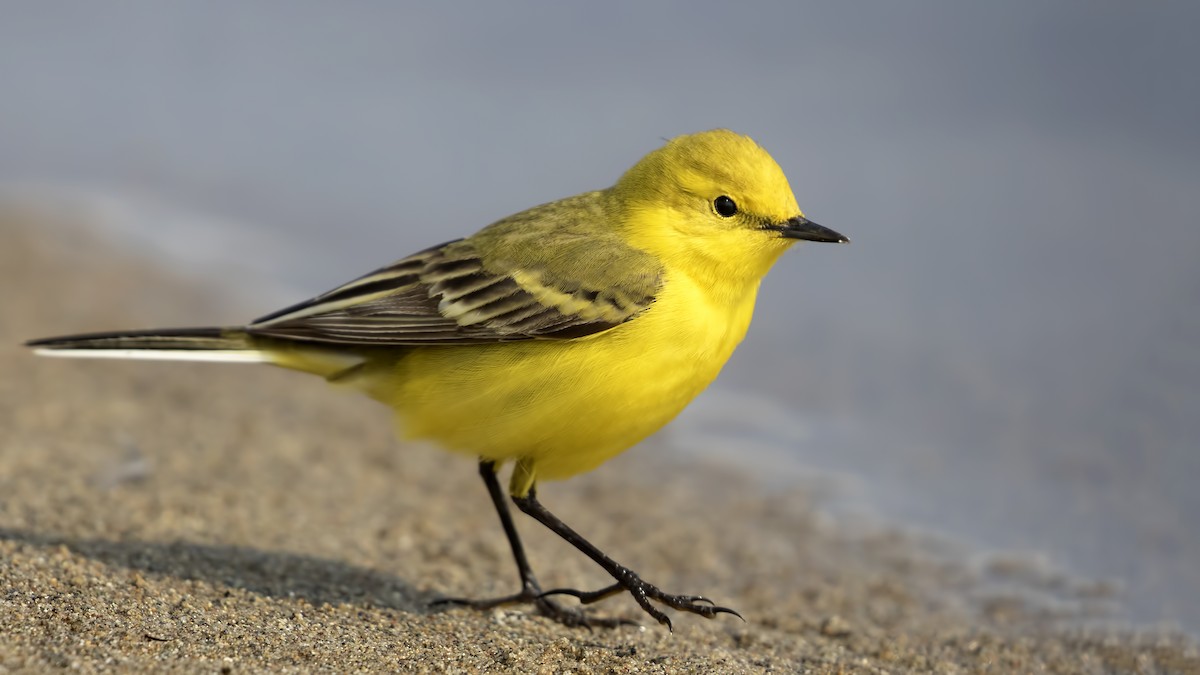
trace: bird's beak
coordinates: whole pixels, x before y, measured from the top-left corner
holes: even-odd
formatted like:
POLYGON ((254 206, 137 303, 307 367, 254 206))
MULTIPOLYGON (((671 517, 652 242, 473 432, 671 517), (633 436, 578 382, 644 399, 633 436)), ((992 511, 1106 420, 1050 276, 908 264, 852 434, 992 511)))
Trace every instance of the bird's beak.
POLYGON ((813 222, 802 216, 797 216, 769 228, 779 231, 784 238, 831 243, 849 243, 849 239, 837 232, 813 222))

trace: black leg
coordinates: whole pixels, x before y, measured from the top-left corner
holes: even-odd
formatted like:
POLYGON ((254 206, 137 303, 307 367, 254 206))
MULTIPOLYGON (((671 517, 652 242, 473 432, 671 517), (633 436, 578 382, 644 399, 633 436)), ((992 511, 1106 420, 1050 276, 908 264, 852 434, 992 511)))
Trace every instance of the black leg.
POLYGON ((547 598, 540 586, 529 563, 506 501, 496 476, 496 465, 493 461, 481 460, 479 469, 509 542, 518 570, 521 586, 520 592, 511 595, 488 599, 476 600, 461 598, 448 598, 437 600, 434 604, 452 604, 482 610, 489 610, 502 605, 525 603, 533 603, 541 613, 565 625, 589 627, 593 626, 610 627, 634 623, 621 619, 591 618, 579 611, 563 607, 547 598))
POLYGON ((504 530, 517 566, 523 591, 518 596, 523 596, 533 593, 540 593, 540 587, 532 571, 503 493, 497 479, 495 462, 481 461, 479 465, 479 470, 504 530))
POLYGON ((670 619, 649 601, 655 600, 675 609, 693 613, 710 619, 721 613, 727 613, 742 618, 740 614, 729 608, 714 605, 711 601, 702 596, 678 595, 668 594, 641 579, 637 574, 613 560, 554 515, 536 499, 536 489, 530 489, 525 496, 511 498, 520 510, 537 520, 596 562, 616 580, 615 584, 593 592, 584 592, 572 589, 555 589, 544 593, 542 597, 555 594, 568 594, 577 597, 585 604, 603 599, 624 591, 629 592, 642 609, 670 629, 672 625, 670 619))

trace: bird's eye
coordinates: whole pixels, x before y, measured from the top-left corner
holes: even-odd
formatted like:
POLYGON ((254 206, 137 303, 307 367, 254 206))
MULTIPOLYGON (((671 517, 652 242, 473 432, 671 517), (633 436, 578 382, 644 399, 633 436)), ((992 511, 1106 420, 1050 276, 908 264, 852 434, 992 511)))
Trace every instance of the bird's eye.
POLYGON ((723 195, 718 197, 714 201, 714 208, 719 215, 726 218, 734 216, 738 211, 736 203, 728 196, 723 195))

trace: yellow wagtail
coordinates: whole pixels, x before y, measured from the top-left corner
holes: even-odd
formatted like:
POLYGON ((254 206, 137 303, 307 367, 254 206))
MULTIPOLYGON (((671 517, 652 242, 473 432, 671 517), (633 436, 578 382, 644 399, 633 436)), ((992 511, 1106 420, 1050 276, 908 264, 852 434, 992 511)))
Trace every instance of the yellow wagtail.
POLYGON ((416 253, 314 298, 239 327, 174 329, 90 334, 29 341, 42 355, 264 362, 317 375, 359 389, 395 410, 406 433, 479 458, 479 469, 509 540, 521 579, 521 591, 498 599, 444 601, 484 609, 508 603, 531 602, 544 614, 568 625, 616 625, 625 621, 595 618, 552 601, 550 595, 569 594, 587 603, 628 591, 645 612, 670 628, 670 620, 653 602, 710 618, 719 613, 738 614, 701 596, 667 594, 616 562, 543 507, 535 495, 538 479, 562 479, 593 469, 665 425, 714 379, 747 331, 760 281, 780 255, 798 240, 846 243, 846 237, 804 218, 783 172, 767 152, 750 139, 724 129, 677 137, 640 160, 612 187, 538 206, 499 221, 473 235, 416 253), (496 476, 504 462, 514 463, 508 492, 516 506, 583 552, 614 578, 613 585, 590 593, 567 588, 543 591, 529 565, 496 476))

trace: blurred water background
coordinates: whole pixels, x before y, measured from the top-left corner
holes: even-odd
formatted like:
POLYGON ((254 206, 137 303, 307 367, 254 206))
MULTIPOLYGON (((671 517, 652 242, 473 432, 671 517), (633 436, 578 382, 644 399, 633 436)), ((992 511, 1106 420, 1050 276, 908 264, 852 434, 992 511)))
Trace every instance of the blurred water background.
POLYGON ((851 247, 806 245, 785 258, 767 279, 750 335, 716 386, 664 436, 671 444, 746 462, 770 481, 798 474, 838 477, 844 508, 867 510, 896 525, 944 533, 983 551, 1028 551, 1073 574, 1115 581, 1130 618, 1174 622, 1200 634, 1200 181, 1200 4, 1060 1, 859 3, 443 4, 276 2, 33 2, 8 4, 0 25, 0 187, 6 200, 68 204, 130 246, 198 275, 274 280, 279 286, 245 293, 239 306, 298 300, 425 246, 462 235, 520 208, 609 184, 638 157, 676 134, 724 125, 754 136, 781 162, 807 215, 852 237, 851 247))

